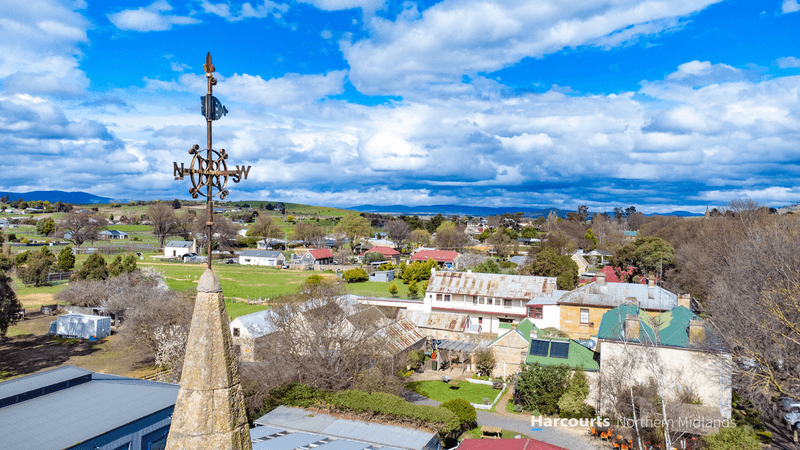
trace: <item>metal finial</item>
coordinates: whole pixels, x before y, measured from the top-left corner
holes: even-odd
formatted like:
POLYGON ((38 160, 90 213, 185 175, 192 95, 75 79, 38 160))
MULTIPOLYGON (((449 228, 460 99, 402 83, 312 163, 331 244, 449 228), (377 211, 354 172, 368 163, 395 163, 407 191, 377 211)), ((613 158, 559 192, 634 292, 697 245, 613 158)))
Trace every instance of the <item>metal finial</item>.
POLYGON ((212 63, 210 52, 208 52, 206 58, 206 62, 203 66, 204 69, 207 74, 212 74, 215 70, 214 66, 212 63))

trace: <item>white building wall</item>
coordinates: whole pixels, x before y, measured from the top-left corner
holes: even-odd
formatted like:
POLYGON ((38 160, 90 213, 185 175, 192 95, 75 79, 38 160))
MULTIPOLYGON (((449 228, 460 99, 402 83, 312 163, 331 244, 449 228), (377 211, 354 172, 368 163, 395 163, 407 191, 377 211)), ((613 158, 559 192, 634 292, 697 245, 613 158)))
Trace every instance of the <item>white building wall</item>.
POLYGON ((542 305, 543 309, 543 314, 541 319, 534 318, 529 306, 528 319, 539 329, 552 327, 557 328, 560 326, 560 307, 557 303, 553 305, 542 305))

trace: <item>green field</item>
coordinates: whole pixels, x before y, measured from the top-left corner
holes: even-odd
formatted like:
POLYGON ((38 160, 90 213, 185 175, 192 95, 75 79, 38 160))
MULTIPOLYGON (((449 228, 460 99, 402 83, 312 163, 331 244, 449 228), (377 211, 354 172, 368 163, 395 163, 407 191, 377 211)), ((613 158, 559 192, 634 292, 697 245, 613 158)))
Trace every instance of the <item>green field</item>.
MULTIPOLYGON (((347 284, 347 290, 352 294, 368 297, 373 297, 392 298, 392 297, 388 290, 392 283, 376 282, 368 282, 353 283, 347 284)), ((398 292, 395 298, 402 299, 407 299, 408 289, 408 285, 404 284, 401 279, 395 279, 398 288, 398 292)), ((421 283, 418 283, 418 299, 422 299, 422 287, 421 283)))
POLYGON ((501 391, 495 389, 487 385, 471 383, 466 381, 461 382, 458 389, 454 389, 448 384, 443 381, 437 380, 430 381, 420 381, 407 383, 405 387, 410 390, 431 399, 441 402, 445 402, 454 399, 461 398, 471 403, 484 404, 484 399, 488 398, 491 404, 501 391))

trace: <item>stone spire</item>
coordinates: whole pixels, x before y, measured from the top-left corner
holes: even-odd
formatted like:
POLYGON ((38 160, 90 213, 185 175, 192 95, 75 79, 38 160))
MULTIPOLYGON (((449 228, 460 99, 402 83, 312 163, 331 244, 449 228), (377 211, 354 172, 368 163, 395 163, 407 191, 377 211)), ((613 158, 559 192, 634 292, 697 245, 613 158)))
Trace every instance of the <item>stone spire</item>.
POLYGON ((167 450, 194 450, 203 449, 226 450, 248 450, 252 448, 241 386, 220 282, 212 269, 207 269, 199 281, 197 297, 187 344, 180 389, 173 416, 166 446, 167 450))

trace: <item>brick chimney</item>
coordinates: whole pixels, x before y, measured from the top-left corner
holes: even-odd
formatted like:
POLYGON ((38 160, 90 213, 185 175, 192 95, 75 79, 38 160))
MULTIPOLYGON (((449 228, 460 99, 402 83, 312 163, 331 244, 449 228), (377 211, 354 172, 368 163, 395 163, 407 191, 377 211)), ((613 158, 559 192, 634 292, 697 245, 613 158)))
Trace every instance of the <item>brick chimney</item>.
POLYGON ((686 307, 686 308, 691 310, 691 295, 686 293, 679 295, 677 305, 686 307))
POLYGON ((596 283, 599 285, 605 285, 606 276, 605 272, 598 272, 595 274, 596 278, 596 283))
POLYGON ((705 327, 702 321, 698 320, 690 320, 688 329, 689 337, 689 344, 693 346, 702 344, 705 339, 705 327))
POLYGON ((652 276, 648 277, 648 287, 652 288, 655 287, 655 276, 652 276))
POLYGON ((625 318, 625 328, 624 328, 626 340, 639 340, 640 326, 640 317, 637 315, 628 314, 625 318))

